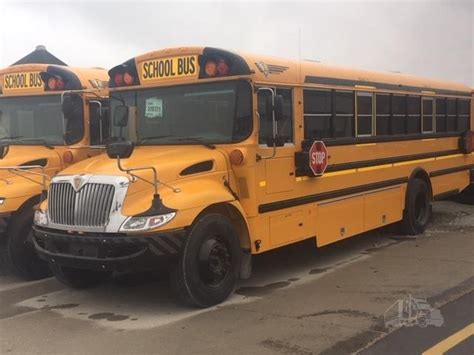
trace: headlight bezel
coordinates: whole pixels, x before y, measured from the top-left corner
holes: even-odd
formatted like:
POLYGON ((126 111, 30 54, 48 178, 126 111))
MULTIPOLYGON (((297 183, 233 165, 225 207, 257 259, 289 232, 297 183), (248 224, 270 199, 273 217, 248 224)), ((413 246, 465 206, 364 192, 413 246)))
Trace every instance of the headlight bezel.
POLYGON ((146 231, 158 228, 168 223, 176 217, 177 212, 172 212, 160 215, 152 216, 131 216, 126 219, 120 227, 119 232, 135 232, 146 231), (140 222, 142 223, 134 227, 129 226, 134 223, 138 223, 140 222))
POLYGON ((0 206, 1 206, 5 205, 6 199, 7 198, 1 197, 0 198, 0 206))
POLYGON ((34 224, 40 226, 46 226, 49 224, 48 217, 46 212, 41 210, 36 210, 34 214, 34 224))

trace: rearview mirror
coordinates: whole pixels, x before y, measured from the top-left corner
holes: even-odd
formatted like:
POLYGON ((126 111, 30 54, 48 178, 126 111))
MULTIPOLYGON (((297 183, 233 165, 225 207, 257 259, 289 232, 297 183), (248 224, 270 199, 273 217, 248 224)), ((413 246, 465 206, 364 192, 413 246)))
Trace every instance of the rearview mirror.
POLYGON ((129 111, 129 107, 127 106, 121 105, 123 106, 118 106, 114 108, 113 122, 114 126, 121 127, 126 127, 128 124, 129 111))
POLYGON ((9 149, 9 146, 7 145, 2 144, 1 146, 0 144, 0 160, 4 158, 8 153, 9 149))
POLYGON ((134 150, 134 143, 130 141, 125 141, 123 142, 116 142, 107 144, 106 148, 106 152, 109 158, 114 159, 118 158, 122 159, 126 159, 130 157, 132 154, 134 150))
POLYGON ((277 121, 281 121, 283 118, 283 99, 282 95, 275 95, 274 100, 273 111, 274 109, 275 119, 277 121))
POLYGON ((283 97, 280 95, 271 96, 273 95, 267 95, 265 98, 265 112, 259 111, 259 115, 264 115, 268 121, 273 121, 273 112, 275 115, 275 121, 279 121, 283 119, 283 97))

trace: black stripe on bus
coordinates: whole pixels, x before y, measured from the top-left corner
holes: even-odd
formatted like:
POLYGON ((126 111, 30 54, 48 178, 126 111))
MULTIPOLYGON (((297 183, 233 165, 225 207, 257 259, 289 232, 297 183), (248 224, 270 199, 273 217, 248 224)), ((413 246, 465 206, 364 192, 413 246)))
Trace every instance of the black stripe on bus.
MULTIPOLYGON (((457 149, 444 151, 432 152, 417 154, 368 160, 344 163, 334 164, 328 166, 325 172, 331 172, 370 167, 387 164, 392 164, 414 160, 418 160, 445 156, 462 153, 459 149, 457 149)), ((309 166, 309 152, 295 152, 295 157, 296 177, 304 176, 313 176, 309 166)))
POLYGON ((306 139, 301 142, 303 146, 307 145, 310 146, 314 140, 323 140, 326 146, 338 146, 359 144, 374 143, 386 143, 402 141, 418 140, 423 139, 444 138, 461 137, 462 132, 436 132, 438 133, 414 134, 386 135, 384 136, 358 137, 334 138, 322 138, 306 139))
POLYGON ((433 199, 436 201, 438 201, 446 199, 450 197, 452 197, 458 194, 459 193, 459 189, 453 189, 455 190, 450 190, 443 193, 438 194, 433 196, 433 199))
POLYGON ((265 213, 311 203, 315 202, 354 194, 402 184, 408 182, 408 178, 406 177, 389 180, 342 189, 306 196, 285 200, 265 204, 259 205, 258 210, 259 213, 265 213))
POLYGON ((472 165, 467 165, 450 168, 434 171, 429 174, 430 177, 435 177, 450 174, 467 170, 474 168, 474 164, 470 164, 472 165))
POLYGON ((402 156, 393 157, 370 160, 361 161, 346 163, 334 164, 327 166, 326 172, 332 172, 351 169, 361 168, 387 164, 391 164, 415 160, 425 159, 439 157, 461 153, 460 149, 451 150, 434 152, 425 153, 402 156))
POLYGON ((335 78, 316 76, 305 76, 305 83, 316 84, 330 85, 349 86, 354 86, 358 85, 365 86, 373 86, 377 88, 377 89, 390 90, 406 91, 420 93, 424 91, 432 91, 436 93, 436 95, 449 95, 464 96, 467 98, 471 98, 470 94, 465 92, 441 89, 423 87, 411 86, 406 86, 399 84, 392 84, 376 82, 361 80, 356 80, 335 78))

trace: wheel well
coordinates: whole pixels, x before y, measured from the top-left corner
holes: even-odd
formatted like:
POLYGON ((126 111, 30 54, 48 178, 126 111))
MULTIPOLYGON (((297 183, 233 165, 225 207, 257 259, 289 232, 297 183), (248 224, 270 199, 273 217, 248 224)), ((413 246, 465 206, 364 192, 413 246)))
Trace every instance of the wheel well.
POLYGON ((198 217, 204 214, 213 213, 217 213, 221 214, 225 216, 230 220, 239 236, 240 240, 241 248, 247 250, 251 251, 250 235, 245 221, 242 215, 238 209, 232 205, 227 203, 218 203, 210 206, 203 210, 198 217))
POLYGON ((415 168, 417 169, 414 169, 410 176, 408 183, 408 184, 415 179, 420 179, 424 181, 427 185, 429 189, 430 193, 430 199, 432 199, 433 195, 432 187, 431 182, 429 175, 424 169, 420 168, 415 168))
POLYGON ((28 208, 32 208, 37 204, 40 202, 40 195, 35 195, 37 196, 34 196, 25 201, 13 214, 14 215, 16 215, 20 213, 25 209, 28 208))

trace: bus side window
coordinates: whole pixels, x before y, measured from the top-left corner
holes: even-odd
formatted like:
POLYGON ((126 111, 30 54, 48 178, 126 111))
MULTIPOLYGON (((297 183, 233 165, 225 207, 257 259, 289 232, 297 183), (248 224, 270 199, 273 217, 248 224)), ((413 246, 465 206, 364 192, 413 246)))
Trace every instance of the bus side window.
MULTIPOLYGON (((285 143, 293 143, 293 116, 292 93, 291 89, 276 88, 276 95, 281 95, 283 98, 283 119, 278 122, 278 136, 282 137, 285 143)), ((272 137, 272 123, 271 119, 267 119, 267 114, 265 111, 265 97, 271 94, 266 90, 258 91, 258 106, 260 114, 259 144, 266 144, 269 137, 272 137)))
POLYGON ((470 102, 471 101, 467 100, 458 99, 457 102, 457 131, 464 132, 470 128, 470 113, 469 115, 470 107, 470 102))

